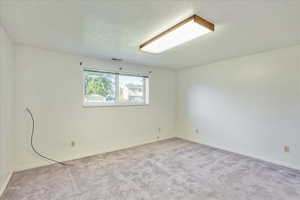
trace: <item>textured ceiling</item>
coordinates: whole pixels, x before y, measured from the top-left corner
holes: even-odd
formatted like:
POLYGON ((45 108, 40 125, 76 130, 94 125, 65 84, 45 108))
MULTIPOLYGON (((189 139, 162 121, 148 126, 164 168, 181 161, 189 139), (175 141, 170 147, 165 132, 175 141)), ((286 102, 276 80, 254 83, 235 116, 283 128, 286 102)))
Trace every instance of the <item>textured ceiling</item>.
POLYGON ((0 0, 0 11, 1 23, 16 42, 45 48, 58 50, 101 58, 109 58, 114 57, 121 58, 128 62, 146 65, 179 68, 196 66, 227 58, 245 55, 280 47, 296 44, 300 43, 300 0, 253 0, 249 1, 239 0, 197 0, 193 1, 173 0, 80 0, 0 0), (216 31, 158 55, 147 54, 139 51, 138 46, 156 34, 184 19, 192 14, 196 14, 209 20, 216 25, 216 31))

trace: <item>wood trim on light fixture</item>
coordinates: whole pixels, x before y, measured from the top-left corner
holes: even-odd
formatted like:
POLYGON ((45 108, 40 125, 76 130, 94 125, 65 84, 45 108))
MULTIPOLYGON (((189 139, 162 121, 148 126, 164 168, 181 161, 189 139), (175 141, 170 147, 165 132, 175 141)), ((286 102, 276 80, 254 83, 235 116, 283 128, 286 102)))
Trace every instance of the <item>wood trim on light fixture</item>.
POLYGON ((184 24, 185 24, 192 20, 201 25, 212 31, 216 30, 215 29, 214 24, 196 15, 194 15, 182 21, 166 30, 149 40, 143 43, 139 48, 141 49, 148 44, 160 38, 164 35, 170 32, 171 32, 184 24))

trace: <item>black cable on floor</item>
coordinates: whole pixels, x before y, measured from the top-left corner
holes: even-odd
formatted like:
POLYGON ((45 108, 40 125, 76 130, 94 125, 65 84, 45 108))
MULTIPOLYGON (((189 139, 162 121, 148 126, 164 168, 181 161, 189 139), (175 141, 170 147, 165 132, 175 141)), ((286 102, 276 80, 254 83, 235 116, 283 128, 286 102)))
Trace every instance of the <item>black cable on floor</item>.
POLYGON ((35 148, 33 143, 35 128, 35 121, 32 113, 30 109, 28 108, 24 109, 28 112, 31 118, 32 122, 31 140, 31 144, 30 142, 32 150, 39 156, 52 162, 54 162, 60 164, 64 166, 68 166, 65 163, 52 159, 46 156, 41 153, 35 148))

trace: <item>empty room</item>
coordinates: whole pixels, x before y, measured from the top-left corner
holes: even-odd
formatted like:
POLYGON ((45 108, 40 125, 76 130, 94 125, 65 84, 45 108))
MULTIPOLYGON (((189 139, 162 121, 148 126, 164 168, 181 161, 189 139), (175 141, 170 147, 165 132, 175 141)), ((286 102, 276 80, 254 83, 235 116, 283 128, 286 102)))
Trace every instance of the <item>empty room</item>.
POLYGON ((0 0, 0 200, 300 200, 300 1, 296 0, 70 0, 0 0))

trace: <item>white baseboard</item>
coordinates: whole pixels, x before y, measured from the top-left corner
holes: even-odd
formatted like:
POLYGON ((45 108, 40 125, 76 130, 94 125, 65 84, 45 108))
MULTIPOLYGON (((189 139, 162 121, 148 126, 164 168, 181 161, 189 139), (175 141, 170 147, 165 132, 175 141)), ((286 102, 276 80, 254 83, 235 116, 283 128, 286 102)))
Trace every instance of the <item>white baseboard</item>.
POLYGON ((11 179, 13 172, 12 170, 8 175, 7 177, 2 184, 1 186, 0 184, 0 198, 2 196, 8 184, 10 179, 11 179))
POLYGON ((246 156, 255 159, 267 162, 277 165, 283 166, 288 168, 296 170, 300 170, 300 166, 298 165, 293 165, 289 163, 277 160, 268 159, 268 158, 253 154, 251 154, 243 152, 239 152, 234 150, 219 146, 213 145, 214 144, 204 143, 200 142, 194 139, 189 138, 189 137, 180 136, 177 138, 179 138, 193 142, 206 145, 211 147, 223 150, 229 152, 237 154, 244 156, 246 156))
MULTIPOLYGON (((131 145, 123 146, 116 148, 109 149, 105 151, 92 152, 86 153, 79 155, 69 155, 68 157, 60 158, 55 158, 59 161, 63 162, 86 157, 110 152, 129 148, 142 145, 151 143, 155 142, 172 138, 174 138, 174 136, 163 136, 158 140, 155 138, 151 139, 153 140, 148 140, 143 142, 137 143, 131 145)), ((31 169, 39 167, 47 166, 52 164, 54 163, 50 162, 40 159, 42 160, 36 160, 35 162, 23 163, 17 163, 15 167, 15 172, 23 171, 24 170, 31 169)))

